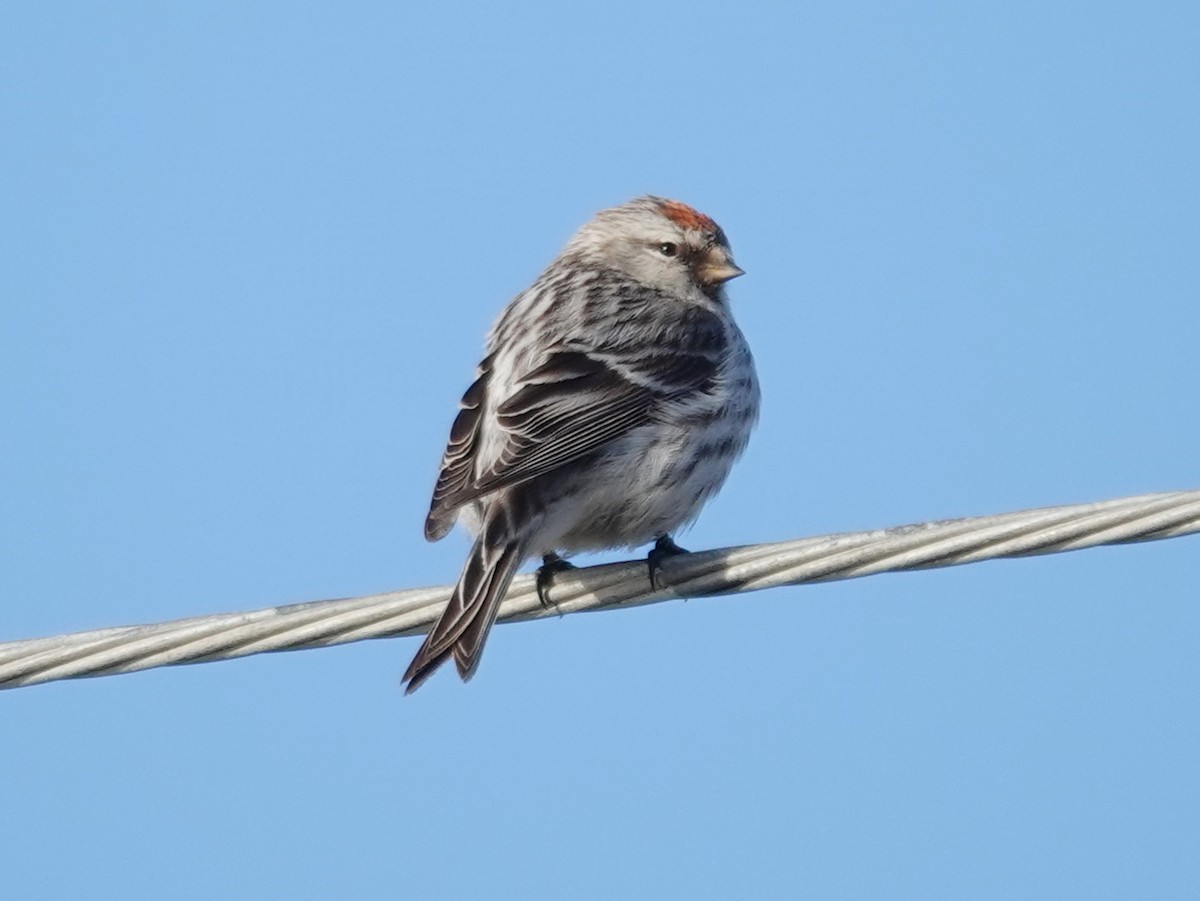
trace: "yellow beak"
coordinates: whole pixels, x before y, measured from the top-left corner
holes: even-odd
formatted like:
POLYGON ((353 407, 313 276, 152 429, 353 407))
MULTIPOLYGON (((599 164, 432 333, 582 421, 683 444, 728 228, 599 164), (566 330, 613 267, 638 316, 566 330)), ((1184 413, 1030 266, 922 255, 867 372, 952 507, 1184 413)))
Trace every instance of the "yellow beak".
POLYGON ((696 275, 701 284, 708 285, 718 285, 744 274, 744 270, 737 266, 723 249, 715 247, 708 252, 703 260, 696 266, 696 275))

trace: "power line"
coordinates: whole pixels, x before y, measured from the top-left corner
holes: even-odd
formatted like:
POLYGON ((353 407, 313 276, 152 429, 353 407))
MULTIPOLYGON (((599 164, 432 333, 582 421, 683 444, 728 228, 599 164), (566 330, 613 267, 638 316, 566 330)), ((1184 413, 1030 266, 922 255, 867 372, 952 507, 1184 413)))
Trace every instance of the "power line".
MULTIPOLYGON (((728 595, 774 587, 853 578, 884 572, 951 566, 995 558, 1047 554, 1103 545, 1162 539, 1200 532, 1200 490, 1143 495, 1089 504, 1045 508, 694 553, 665 559, 659 575, 668 588, 652 592, 644 560, 570 570, 555 577, 549 608, 540 604, 531 575, 516 579, 498 615, 501 623, 584 611, 634 606, 685 597, 728 595)), ((420 634, 428 630, 449 597, 450 587, 442 586, 345 599, 308 602, 243 613, 218 614, 149 625, 111 628, 0 644, 0 688, 12 688, 63 679, 126 673, 160 666, 216 661, 267 652, 322 647, 368 639, 420 634)))

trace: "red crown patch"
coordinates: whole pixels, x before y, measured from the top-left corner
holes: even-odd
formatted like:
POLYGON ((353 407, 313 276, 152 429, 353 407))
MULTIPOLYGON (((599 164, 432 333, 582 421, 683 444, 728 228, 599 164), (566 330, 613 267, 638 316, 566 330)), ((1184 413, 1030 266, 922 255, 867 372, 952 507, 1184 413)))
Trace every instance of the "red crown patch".
POLYGON ((681 202, 672 200, 662 201, 661 208, 664 215, 682 228, 703 231, 717 231, 718 227, 714 221, 706 215, 681 202))

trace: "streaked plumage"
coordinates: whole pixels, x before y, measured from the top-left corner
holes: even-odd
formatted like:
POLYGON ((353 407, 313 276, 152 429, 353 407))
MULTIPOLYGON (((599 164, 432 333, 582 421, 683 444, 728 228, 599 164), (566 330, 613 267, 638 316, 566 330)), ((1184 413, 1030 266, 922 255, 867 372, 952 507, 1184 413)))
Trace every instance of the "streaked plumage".
POLYGON ((745 445, 758 412, 759 390, 750 352, 730 313, 723 284, 737 274, 724 233, 711 219, 676 201, 644 197, 602 212, 580 230, 534 284, 508 304, 489 334, 486 353, 452 427, 424 530, 429 541, 444 537, 460 517, 476 538, 450 602, 406 672, 407 691, 411 692, 451 655, 463 680, 474 674, 488 632, 517 567, 530 557, 640 545, 665 537, 694 518, 705 501, 720 488, 745 445))

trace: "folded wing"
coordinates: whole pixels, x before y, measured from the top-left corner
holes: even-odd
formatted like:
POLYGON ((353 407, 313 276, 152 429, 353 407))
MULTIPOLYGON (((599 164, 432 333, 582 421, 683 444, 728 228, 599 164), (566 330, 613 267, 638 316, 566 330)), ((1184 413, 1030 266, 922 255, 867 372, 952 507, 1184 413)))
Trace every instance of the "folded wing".
POLYGON ((491 371, 490 359, 481 364, 479 376, 463 398, 462 408, 453 426, 426 523, 426 535, 432 541, 445 535, 453 523, 456 510, 467 502, 500 489, 534 479, 581 459, 640 426, 655 422, 666 406, 689 396, 711 390, 718 367, 717 354, 708 345, 693 352, 648 350, 635 356, 617 356, 583 348, 563 348, 549 355, 543 364, 522 379, 516 391, 495 409, 495 426, 504 437, 499 451, 486 466, 479 466, 478 455, 485 402, 491 371))

